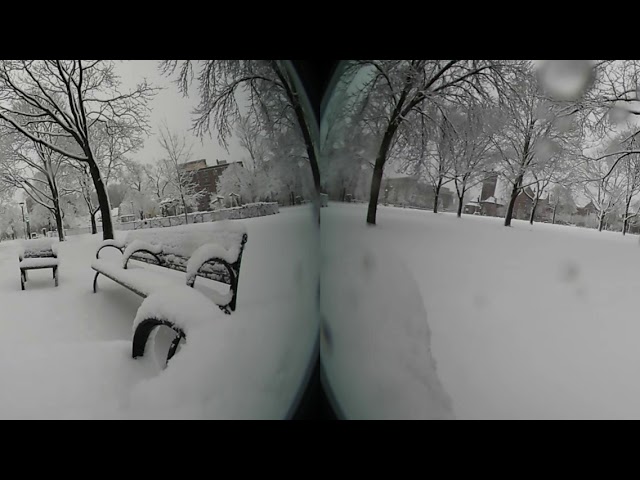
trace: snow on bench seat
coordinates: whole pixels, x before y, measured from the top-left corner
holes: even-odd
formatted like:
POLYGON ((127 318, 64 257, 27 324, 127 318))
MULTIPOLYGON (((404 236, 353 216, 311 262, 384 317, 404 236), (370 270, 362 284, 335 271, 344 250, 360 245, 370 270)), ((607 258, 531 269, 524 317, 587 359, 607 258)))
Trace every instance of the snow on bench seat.
POLYGON ((57 257, 57 243, 54 243, 52 239, 46 238, 40 239, 28 240, 21 243, 21 249, 19 255, 19 265, 20 271, 21 289, 25 291, 25 284, 28 279, 27 270, 40 269, 51 268, 53 271, 53 277, 56 288, 58 285, 58 271, 59 261, 57 257))
POLYGON ((97 271, 138 294, 143 297, 147 297, 155 291, 164 287, 170 287, 175 288, 180 283, 177 283, 175 277, 171 277, 161 273, 140 267, 130 267, 125 270, 121 265, 108 260, 93 260, 91 267, 97 271))
POLYGON ((51 268, 59 265, 59 259, 56 257, 27 257, 22 259, 19 263, 19 267, 22 269, 30 269, 47 268, 51 268))

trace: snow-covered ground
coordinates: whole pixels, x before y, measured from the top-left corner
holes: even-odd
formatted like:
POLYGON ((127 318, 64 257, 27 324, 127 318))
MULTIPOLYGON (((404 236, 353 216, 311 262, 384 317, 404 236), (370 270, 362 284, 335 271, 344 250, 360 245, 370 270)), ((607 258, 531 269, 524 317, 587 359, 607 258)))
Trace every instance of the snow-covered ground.
POLYGON ((366 205, 333 204, 322 210, 323 259, 333 266, 323 272, 323 308, 333 350, 330 357, 323 337, 323 361, 329 377, 334 376, 334 392, 349 416, 447 418, 446 397, 450 398, 455 419, 479 419, 640 418, 640 316, 637 311, 640 288, 640 249, 637 236, 570 227, 514 221, 512 229, 501 226, 503 219, 446 214, 380 206, 377 227, 365 226, 366 205), (332 277, 350 275, 350 296, 368 302, 368 308, 351 305, 333 289, 331 298, 325 296, 328 271, 332 277), (360 374, 348 385, 342 376, 347 358, 349 371, 360 374), (340 342, 340 338, 350 338, 351 346, 340 342), (430 345, 424 345, 430 329, 430 345))
MULTIPOLYGON (((316 309, 318 240, 310 207, 283 208, 278 215, 244 220, 249 239, 244 251, 236 312, 226 317, 215 307, 210 310, 211 321, 193 332, 165 370, 160 370, 152 354, 136 360, 131 358, 132 328, 136 312, 144 300, 103 276, 98 279, 98 293, 92 293, 93 272, 90 267, 102 234, 73 236, 58 246, 60 285, 54 288, 51 270, 31 270, 25 291, 21 291, 18 264, 20 241, 0 242, 0 418, 280 418, 285 416, 304 377, 318 333, 316 309)), ((119 253, 112 249, 101 252, 101 258, 118 257, 119 253)), ((207 284, 208 280, 199 278, 196 287, 207 284)))

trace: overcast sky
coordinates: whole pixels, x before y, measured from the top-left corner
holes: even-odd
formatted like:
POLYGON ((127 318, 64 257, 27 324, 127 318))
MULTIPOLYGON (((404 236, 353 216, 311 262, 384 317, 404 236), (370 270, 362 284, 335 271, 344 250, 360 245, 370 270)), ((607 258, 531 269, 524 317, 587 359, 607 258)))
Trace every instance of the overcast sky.
POLYGON ((122 81, 122 89, 126 91, 133 88, 145 78, 155 86, 164 88, 155 96, 150 105, 152 112, 150 116, 150 124, 153 129, 153 135, 146 140, 142 149, 130 156, 134 159, 144 163, 150 163, 163 157, 163 151, 157 140, 158 127, 165 119, 171 130, 187 134, 188 139, 193 142, 193 160, 205 158, 210 166, 214 164, 216 159, 226 160, 230 162, 241 160, 246 154, 238 144, 235 138, 229 139, 229 153, 217 141, 216 133, 201 139, 192 134, 189 130, 192 124, 193 116, 191 112, 198 105, 199 96, 196 83, 189 92, 189 97, 183 97, 173 80, 161 75, 158 69, 159 61, 155 60, 131 60, 129 61, 116 61, 115 69, 122 81))

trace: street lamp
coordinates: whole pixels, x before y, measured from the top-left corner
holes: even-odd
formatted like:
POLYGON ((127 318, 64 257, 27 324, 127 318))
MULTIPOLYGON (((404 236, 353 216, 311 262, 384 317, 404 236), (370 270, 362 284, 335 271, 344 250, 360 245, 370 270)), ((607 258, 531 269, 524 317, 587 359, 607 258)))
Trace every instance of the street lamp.
POLYGON ((20 204, 22 212, 23 219, 23 223, 26 224, 26 232, 27 230, 26 237, 28 239, 30 239, 30 227, 29 223, 28 214, 26 218, 24 212, 24 207, 25 203, 24 202, 20 202, 20 204))

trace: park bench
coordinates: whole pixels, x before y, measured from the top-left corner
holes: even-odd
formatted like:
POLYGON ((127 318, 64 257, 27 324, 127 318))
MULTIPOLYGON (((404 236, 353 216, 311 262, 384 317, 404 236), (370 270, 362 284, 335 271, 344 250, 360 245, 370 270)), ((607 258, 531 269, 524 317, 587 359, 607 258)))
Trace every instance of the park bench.
POLYGON ((25 291, 25 284, 28 278, 27 270, 44 269, 51 268, 53 271, 53 277, 56 288, 58 285, 58 271, 59 261, 56 247, 51 239, 38 239, 36 240, 27 240, 22 243, 22 250, 19 255, 19 265, 20 271, 21 289, 25 291))
POLYGON ((237 221, 221 221, 161 228, 142 229, 128 232, 123 241, 109 240, 103 241, 96 253, 96 258, 90 267, 96 272, 93 283, 93 291, 97 293, 97 278, 102 274, 140 296, 145 298, 162 288, 181 284, 193 288, 197 277, 203 277, 229 286, 228 292, 223 294, 217 289, 207 289, 213 302, 224 312, 228 314, 235 310, 236 306, 241 260, 247 237, 246 229, 242 223, 237 221), (185 273, 185 277, 166 274, 162 269, 146 268, 140 265, 130 265, 131 260, 185 273), (100 258, 100 251, 110 247, 119 250, 123 255, 117 260, 100 258))

